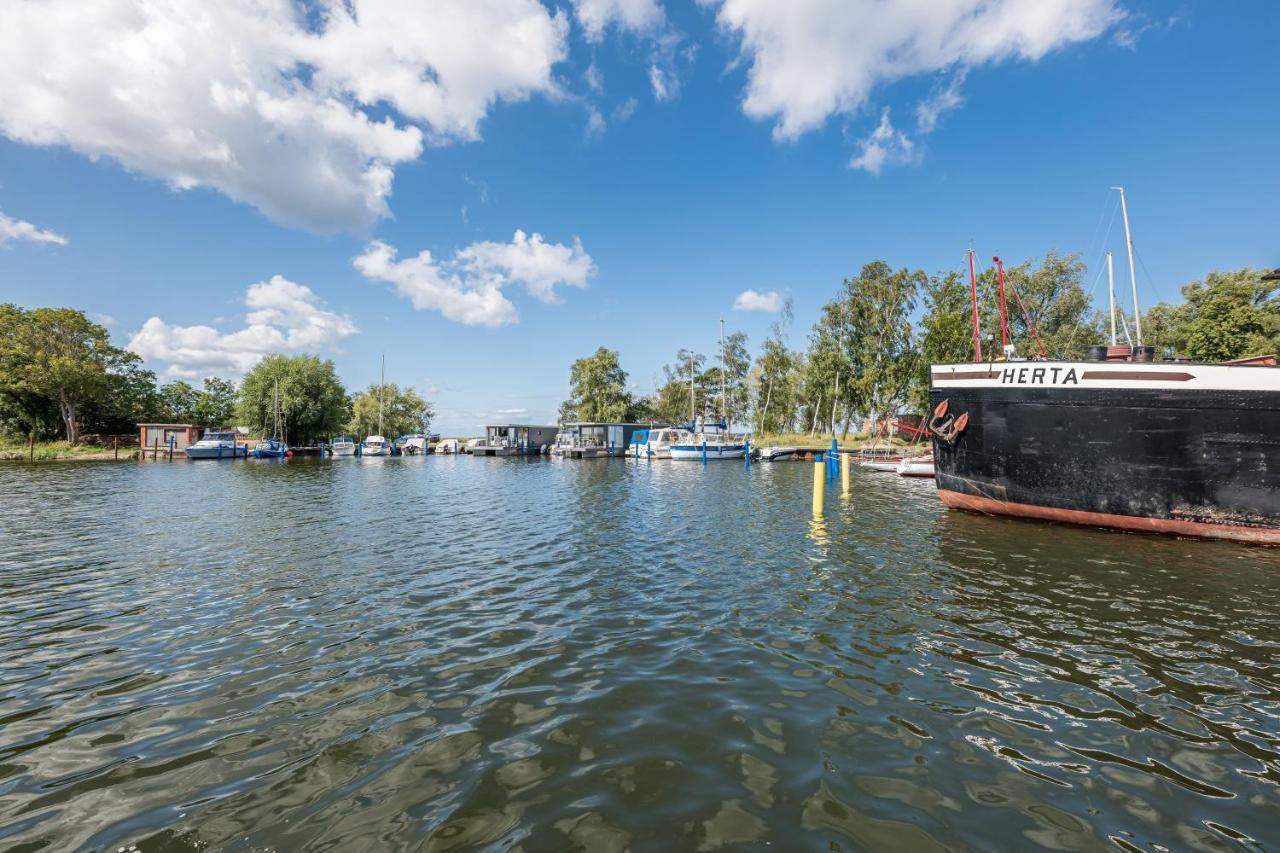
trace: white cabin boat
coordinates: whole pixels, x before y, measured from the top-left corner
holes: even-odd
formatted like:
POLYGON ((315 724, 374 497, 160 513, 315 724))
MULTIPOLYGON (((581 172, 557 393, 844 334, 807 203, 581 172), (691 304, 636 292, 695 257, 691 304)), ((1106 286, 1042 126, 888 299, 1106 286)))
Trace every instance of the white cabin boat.
POLYGON ((689 439, 673 444, 670 449, 670 458, 674 460, 692 461, 730 459, 743 459, 747 451, 746 438, 730 436, 724 421, 711 424, 704 423, 701 430, 690 435, 689 439))
POLYGON ((247 455, 247 446, 237 449, 236 441, 237 433, 233 431, 218 432, 206 432, 202 438, 184 450, 189 459, 235 459, 237 454, 247 455))
POLYGON ((356 442, 349 436, 339 436, 331 439, 329 452, 332 456, 353 457, 356 452, 356 442))
POLYGON ((643 459, 651 458, 660 459, 671 459, 671 447, 678 444, 686 444, 693 440, 693 434, 684 428, 653 428, 649 430, 647 440, 631 450, 627 455, 643 459))
POLYGON ((386 438, 380 435, 370 435, 362 442, 360 452, 361 456, 387 456, 391 455, 391 444, 386 438))

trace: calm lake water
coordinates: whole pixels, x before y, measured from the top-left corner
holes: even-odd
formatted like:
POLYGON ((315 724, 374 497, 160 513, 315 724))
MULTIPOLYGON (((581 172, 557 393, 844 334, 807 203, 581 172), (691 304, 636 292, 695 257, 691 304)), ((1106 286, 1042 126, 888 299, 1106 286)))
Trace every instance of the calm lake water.
POLYGON ((291 462, 3 465, 0 479, 0 849, 190 850, 583 850, 1136 849, 1214 850, 1280 846, 1280 553, 1247 547, 1106 533, 945 512, 927 482, 857 473, 851 498, 829 493, 825 523, 810 519, 811 462, 764 465, 484 459, 442 457, 291 462))

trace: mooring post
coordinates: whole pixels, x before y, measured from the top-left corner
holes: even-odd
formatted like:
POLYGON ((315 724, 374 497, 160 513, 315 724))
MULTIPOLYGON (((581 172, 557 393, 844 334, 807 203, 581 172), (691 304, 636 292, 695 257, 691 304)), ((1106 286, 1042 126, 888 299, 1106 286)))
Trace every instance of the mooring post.
POLYGON ((29 462, 34 462, 34 456, 35 433, 34 430, 30 433, 29 442, 29 462))
POLYGON ((608 446, 609 458, 612 460, 614 457, 614 450, 615 446, 611 441, 608 446))
POLYGON ((840 465, 842 488, 843 494, 847 496, 851 490, 851 476, 850 469, 852 468, 850 455, 847 451, 840 457, 840 465))
POLYGON ((119 439, 116 435, 113 439, 113 457, 115 461, 119 461, 118 460, 119 439))
POLYGON ((814 459, 813 476, 812 513, 815 517, 823 515, 825 502, 825 473, 823 469, 825 462, 822 452, 817 452, 814 459))
POLYGON ((744 439, 744 469, 749 471, 751 458, 751 451, 749 439, 744 439))
POLYGON ((707 445, 705 437, 702 443, 702 460, 705 466, 707 462, 707 445))
POLYGON ((652 458, 652 451, 651 442, 646 441, 646 455, 647 461, 651 462, 652 458))

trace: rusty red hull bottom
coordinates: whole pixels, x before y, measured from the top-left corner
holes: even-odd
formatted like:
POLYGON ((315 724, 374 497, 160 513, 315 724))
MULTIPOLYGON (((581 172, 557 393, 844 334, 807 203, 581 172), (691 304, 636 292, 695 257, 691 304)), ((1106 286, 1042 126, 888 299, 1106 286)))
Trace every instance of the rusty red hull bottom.
POLYGON ((1266 545, 1280 546, 1280 528, 1270 528, 1131 516, 1056 508, 1008 502, 939 488, 938 495, 945 506, 987 514, 1002 515, 1076 525, 1207 539, 1219 539, 1266 545))

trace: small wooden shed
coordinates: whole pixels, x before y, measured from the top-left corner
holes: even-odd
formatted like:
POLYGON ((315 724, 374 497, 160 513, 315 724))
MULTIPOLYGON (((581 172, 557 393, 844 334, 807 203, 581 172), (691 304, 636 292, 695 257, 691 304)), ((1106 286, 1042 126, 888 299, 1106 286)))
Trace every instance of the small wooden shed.
POLYGON ((138 423, 140 446, 144 448, 156 446, 167 447, 172 437, 175 450, 182 450, 200 440, 206 430, 205 427, 188 424, 156 423, 138 423))

